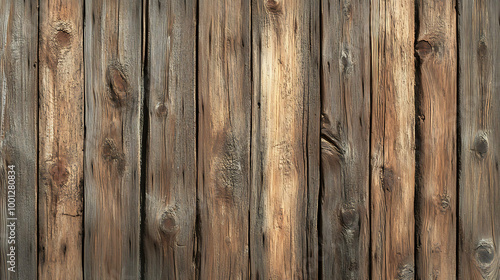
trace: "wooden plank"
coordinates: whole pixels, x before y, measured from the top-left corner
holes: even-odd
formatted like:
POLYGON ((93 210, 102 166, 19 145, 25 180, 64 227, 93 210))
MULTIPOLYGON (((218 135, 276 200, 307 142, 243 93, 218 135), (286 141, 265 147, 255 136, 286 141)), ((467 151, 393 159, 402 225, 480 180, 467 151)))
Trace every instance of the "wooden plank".
POLYGON ((200 0, 198 55, 198 104, 199 108, 198 151, 198 197, 199 233, 198 237, 199 275, 204 279, 247 279, 249 270, 249 231, 250 153, 251 97, 250 54, 250 2, 246 0, 234 1, 221 0, 217 1, 200 0))
POLYGON ((0 176, 0 279, 36 279, 37 271, 37 248, 36 237, 37 217, 36 213, 37 205, 37 121, 38 107, 37 82, 38 14, 36 1, 16 1, 0 0, 0 176), (13 263, 7 264, 11 260, 12 246, 15 259, 13 263), (7 225, 15 223, 14 231, 7 225), (13 267, 14 272, 8 270, 13 267), (13 205, 15 209, 9 208, 13 205))
POLYGON ((321 168, 322 175, 320 204, 321 214, 321 246, 322 278, 327 279, 369 279, 369 242, 370 238, 369 217, 369 178, 370 138, 370 40, 365 34, 369 34, 370 14, 369 1, 364 0, 348 1, 335 1, 327 0, 322 2, 322 77, 321 168))
POLYGON ((459 150, 460 165, 459 170, 459 275, 459 279, 498 279, 500 275, 500 247, 498 243, 500 239, 500 129, 500 62, 500 1, 467 1, 459 1, 458 9, 459 17, 459 110, 460 135, 459 150))
POLYGON ((251 274, 257 279, 294 279, 307 278, 309 271, 314 279, 317 268, 309 264, 315 261, 314 251, 308 251, 307 244, 312 245, 310 234, 306 226, 314 216, 307 213, 311 202, 309 195, 314 196, 319 187, 318 182, 308 181, 308 168, 316 168, 316 174, 319 168, 319 79, 318 55, 319 51, 319 2, 302 0, 292 1, 270 1, 252 1, 253 75, 252 150, 251 244, 251 274), (316 144, 308 143, 315 140, 316 144))
POLYGON ((414 57, 414 20, 415 4, 413 0, 376 0, 371 3, 372 111, 371 142, 371 254, 372 269, 371 274, 373 279, 414 279, 414 200, 415 186, 414 89, 415 84, 414 57))
POLYGON ((146 198, 145 202, 144 271, 144 279, 195 279, 195 258, 196 184, 196 97, 195 78, 196 64, 195 60, 196 30, 196 1, 162 1, 149 1, 148 10, 148 29, 147 38, 148 53, 146 65, 146 89, 148 93, 148 101, 149 112, 147 122, 149 126, 146 164, 147 169, 146 198))
POLYGON ((85 206, 84 223, 85 229, 84 252, 84 277, 91 279, 139 279, 140 212, 141 143, 142 105, 143 101, 142 86, 141 50, 142 4, 138 1, 129 0, 119 1, 95 1, 85 1, 85 32, 84 36, 85 48, 85 124, 86 128, 85 151, 85 206))
POLYGON ((79 0, 67 1, 48 1, 42 0, 40 4, 39 91, 39 191, 38 230, 39 252, 38 279, 83 279, 82 255, 83 251, 83 172, 84 110, 83 49, 83 2, 79 0))
POLYGON ((454 1, 441 1, 417 0, 418 25, 415 49, 417 57, 417 82, 416 103, 416 160, 417 164, 416 171, 417 209, 416 213, 417 255, 417 279, 456 279, 456 239, 457 167, 456 133, 457 97, 457 71, 456 18, 455 5, 454 1))

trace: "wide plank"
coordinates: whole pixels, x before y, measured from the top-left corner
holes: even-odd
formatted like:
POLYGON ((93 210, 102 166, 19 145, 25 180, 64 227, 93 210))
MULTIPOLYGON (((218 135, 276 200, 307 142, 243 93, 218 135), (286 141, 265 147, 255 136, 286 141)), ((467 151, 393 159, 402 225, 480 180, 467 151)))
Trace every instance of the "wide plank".
POLYGON ((144 279, 195 279, 195 253, 196 189, 196 79, 196 1, 162 1, 149 1, 147 12, 147 57, 145 67, 145 84, 147 109, 145 123, 148 129, 144 135, 147 135, 147 152, 143 168, 147 169, 144 209, 145 213, 144 250, 144 279))
POLYGON ((415 235, 414 208, 415 186, 415 104, 414 96, 415 78, 414 38, 415 2, 411 0, 376 0, 371 2, 371 43, 372 91, 371 154, 371 262, 372 266, 371 275, 373 279, 413 279, 415 274, 415 235))
POLYGON ((107 1, 85 1, 84 61, 85 65, 85 125, 86 129, 84 174, 85 182, 84 201, 85 205, 84 216, 85 235, 84 242, 84 275, 86 279, 138 279, 140 275, 140 246, 141 146, 143 95, 142 86, 142 2, 133 0, 107 1))
POLYGON ((322 55, 321 130, 321 167, 320 228, 322 275, 323 279, 369 279, 369 243, 370 239, 369 216, 370 101, 370 39, 365 35, 369 33, 369 1, 364 0, 348 1, 335 1, 327 0, 322 2, 322 55))
POLYGON ((199 264, 199 278, 204 279, 249 279, 249 225, 250 159, 251 97, 250 54, 251 45, 250 36, 250 2, 246 0, 200 0, 199 4, 198 59, 198 170, 198 231, 197 239, 199 264))
POLYGON ((500 275, 500 206, 500 53, 500 1, 479 1, 463 0, 458 2, 459 40, 459 140, 459 237, 458 250, 459 264, 458 279, 499 279, 500 275))
POLYGON ((417 237, 416 266, 417 279, 452 279, 456 278, 457 175, 457 140, 456 135, 457 117, 457 62, 456 13, 454 1, 417 0, 417 14, 418 19, 417 36, 415 44, 415 49, 417 62, 416 77, 417 89, 415 93, 416 137, 416 233, 417 237))
POLYGON ((40 1, 39 76, 39 168, 38 249, 38 279, 83 279, 83 184, 84 100, 83 53, 83 1, 77 0, 45 1, 40 1))
POLYGON ((37 275, 37 140, 38 133, 37 128, 38 102, 37 83, 38 13, 36 1, 22 1, 0 0, 0 279, 36 279, 37 275), (13 256, 13 262, 9 264, 13 256))
POLYGON ((319 2, 303 0, 277 1, 272 0, 262 1, 253 0, 252 5, 252 63, 253 75, 252 130, 252 183, 250 219, 251 227, 251 271, 253 279, 300 279, 307 278, 309 272, 312 278, 318 278, 318 259, 315 244, 316 229, 311 229, 315 224, 317 205, 319 186, 319 102, 320 96, 319 85, 319 19, 320 13, 319 2))

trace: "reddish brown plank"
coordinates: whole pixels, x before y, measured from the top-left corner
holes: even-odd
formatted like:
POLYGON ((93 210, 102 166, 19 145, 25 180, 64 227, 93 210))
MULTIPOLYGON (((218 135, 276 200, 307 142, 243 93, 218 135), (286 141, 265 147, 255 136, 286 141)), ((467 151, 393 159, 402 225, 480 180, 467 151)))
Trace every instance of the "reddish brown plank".
POLYGON ((372 269, 371 274, 373 279, 413 279, 415 272, 414 238, 415 234, 414 211, 415 179, 415 138, 414 89, 415 85, 414 56, 414 12, 415 2, 411 0, 377 0, 371 2, 371 29, 372 105, 371 146, 371 254, 372 269))
POLYGON ((83 183, 84 97, 83 62, 83 2, 78 0, 72 1, 40 1, 39 96, 40 106, 39 119, 39 204, 38 215, 39 219, 38 230, 39 249, 38 279, 83 279, 82 255, 83 221, 83 183))

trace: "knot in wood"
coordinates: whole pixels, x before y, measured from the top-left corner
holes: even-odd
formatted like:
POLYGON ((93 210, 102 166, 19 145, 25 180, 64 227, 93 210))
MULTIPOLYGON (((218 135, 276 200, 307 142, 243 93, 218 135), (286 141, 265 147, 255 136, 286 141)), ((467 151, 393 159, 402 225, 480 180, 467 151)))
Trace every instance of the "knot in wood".
POLYGON ((50 168, 49 172, 54 182, 59 185, 66 183, 68 180, 70 172, 68 170, 66 166, 66 161, 63 159, 57 159, 52 165, 50 168))
POLYGON ((160 230, 164 233, 168 235, 172 235, 176 233, 178 228, 176 220, 175 213, 171 211, 167 211, 163 212, 160 218, 159 227, 160 225, 160 230))
POLYGON ((488 146, 489 146, 487 138, 485 134, 483 133, 479 133, 481 134, 477 135, 474 141, 473 145, 473 149, 475 152, 477 157, 481 159, 483 159, 488 151, 488 146))
POLYGON ((432 46, 429 42, 425 40, 420 40, 422 41, 418 41, 415 47, 415 50, 420 58, 422 59, 428 56, 432 51, 432 46))
POLYGON ((109 98, 114 107, 119 107, 123 106, 126 102, 128 94, 130 90, 130 85, 126 76, 121 66, 121 65, 115 63, 108 66, 106 73, 106 78, 108 86, 109 98))

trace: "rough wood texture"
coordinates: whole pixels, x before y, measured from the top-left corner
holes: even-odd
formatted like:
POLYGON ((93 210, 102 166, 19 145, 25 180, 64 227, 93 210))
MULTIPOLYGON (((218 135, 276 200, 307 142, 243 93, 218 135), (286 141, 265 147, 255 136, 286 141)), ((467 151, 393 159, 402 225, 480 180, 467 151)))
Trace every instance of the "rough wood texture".
POLYGON ((199 222, 198 247, 200 276, 204 279, 247 279, 249 271, 249 222, 250 164, 251 81, 250 70, 250 3, 246 0, 231 1, 223 0, 214 1, 200 0, 198 47, 198 104, 199 108, 198 125, 198 208, 199 222))
POLYGON ((83 45, 83 2, 79 0, 69 1, 40 1, 39 96, 39 172, 38 249, 38 279, 83 279, 82 254, 83 222, 82 218, 83 208, 83 152, 84 130, 83 124, 84 112, 83 45))
POLYGON ((413 0, 376 0, 371 3, 372 87, 371 163, 371 243, 372 279, 414 279, 414 197, 415 185, 414 90, 414 11, 415 4, 413 0))
POLYGON ((311 232, 306 231, 307 219, 312 218, 308 213, 308 195, 315 195, 308 189, 313 188, 318 189, 319 185, 308 184, 308 163, 318 168, 319 134, 319 106, 318 59, 319 35, 317 31, 319 23, 319 3, 315 1, 298 0, 282 1, 252 1, 253 61, 252 147, 251 245, 251 274, 257 279, 296 279, 307 278, 308 267, 313 275, 315 267, 308 266, 308 262, 318 261, 309 255, 307 245, 313 243, 308 236, 311 232), (312 139, 315 132, 316 144, 308 143, 312 139))
POLYGON ((460 144, 459 149, 460 165, 459 186, 460 190, 459 213, 459 279, 499 279, 500 275, 500 189, 500 24, 500 1, 479 1, 461 0, 458 7, 459 19, 459 72, 460 144))
POLYGON ((457 113, 457 71, 456 18, 455 5, 454 1, 417 0, 417 11, 418 22, 415 48, 417 63, 417 76, 416 109, 416 158, 417 166, 416 171, 417 209, 416 213, 417 255, 417 279, 456 279, 456 239, 457 172, 456 119, 457 113))
POLYGON ((195 279, 195 255, 196 183, 196 93, 195 89, 196 1, 163 1, 150 1, 148 7, 148 51, 145 82, 148 95, 148 121, 147 157, 145 161, 147 168, 146 196, 145 203, 144 272, 145 279, 195 279))
POLYGON ((84 222, 85 228, 84 255, 84 269, 85 279, 139 279, 139 258, 140 222, 141 132, 142 98, 141 44, 142 6, 140 1, 127 0, 123 1, 96 1, 86 1, 85 22, 85 122, 86 128, 85 151, 85 207, 84 222))
POLYGON ((36 279, 37 269, 36 241, 37 213, 37 116, 38 112, 37 79, 37 51, 38 17, 36 1, 18 1, 0 0, 0 279, 36 279), (15 244, 8 244, 10 233, 7 226, 11 221, 16 223, 15 253, 16 257, 15 272, 8 272, 7 256, 10 252, 10 247, 15 244), (15 216, 8 215, 7 208, 8 196, 11 195, 8 181, 15 172, 15 216), (17 218, 17 220, 8 220, 8 218, 17 218), (14 165, 13 170, 8 167, 14 165))
POLYGON ((320 224, 322 275, 323 279, 369 279, 369 170, 370 128, 370 40, 365 34, 369 34, 369 1, 364 0, 350 1, 337 1, 325 0, 322 6, 322 75, 321 158, 321 196, 320 200, 321 216, 320 224))

